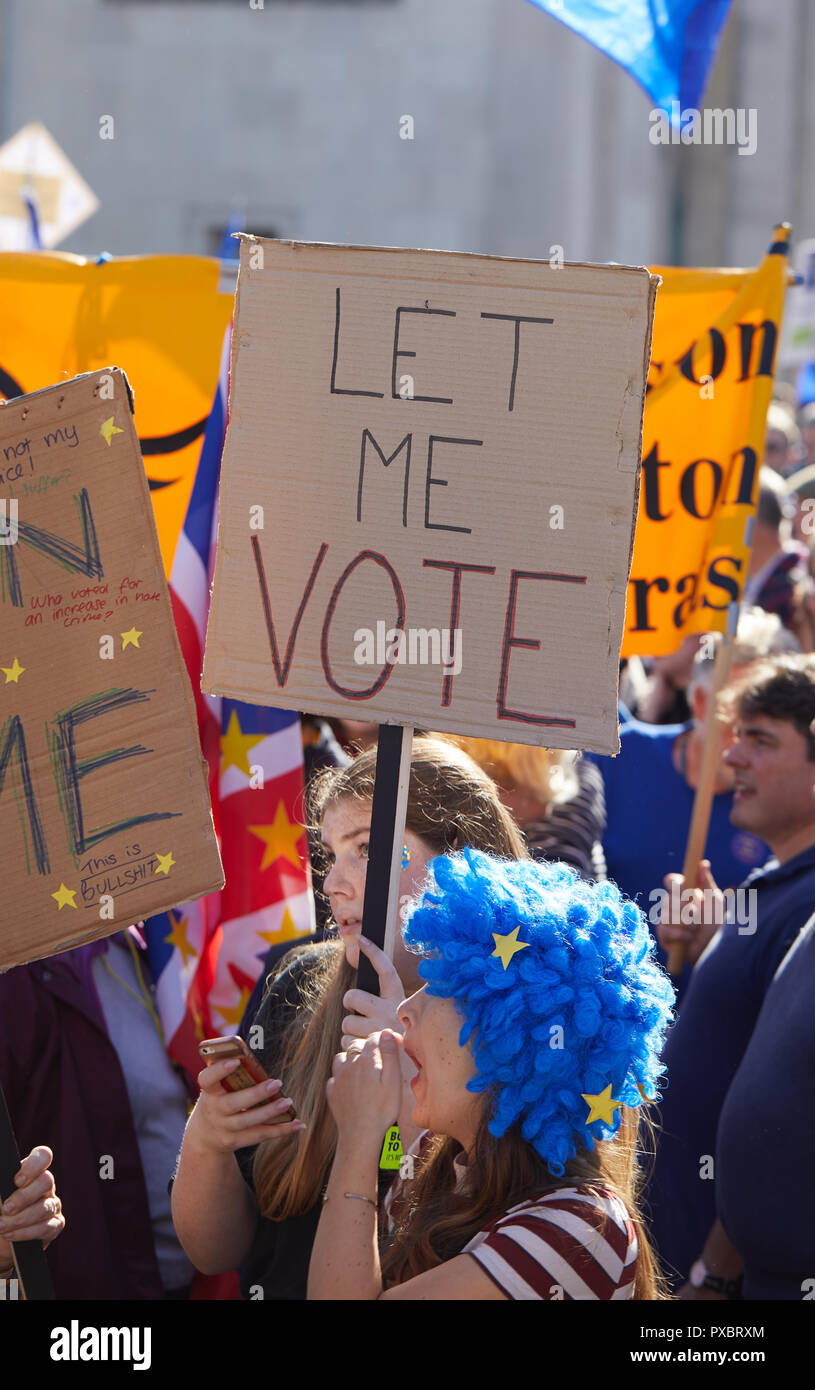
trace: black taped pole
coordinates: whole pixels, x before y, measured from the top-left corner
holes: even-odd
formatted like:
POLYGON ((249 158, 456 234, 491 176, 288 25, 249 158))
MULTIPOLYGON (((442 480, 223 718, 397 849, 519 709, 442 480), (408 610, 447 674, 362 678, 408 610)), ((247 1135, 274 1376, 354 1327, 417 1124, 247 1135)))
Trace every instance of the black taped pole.
MULTIPOLYGON (((362 933, 392 957, 398 925, 399 895, 413 730, 411 726, 379 725, 372 816, 362 922, 362 933)), ((369 993, 379 994, 378 976, 372 963, 360 952, 356 986, 369 993)))

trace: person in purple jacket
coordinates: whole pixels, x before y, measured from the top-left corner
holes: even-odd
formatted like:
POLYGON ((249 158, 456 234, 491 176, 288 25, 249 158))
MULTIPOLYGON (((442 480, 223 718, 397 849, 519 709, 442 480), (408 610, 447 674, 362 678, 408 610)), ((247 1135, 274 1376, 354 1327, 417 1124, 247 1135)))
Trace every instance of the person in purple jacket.
POLYGON ((0 1194, 0 1281, 12 1280, 15 1273, 12 1245, 18 1242, 39 1241, 44 1249, 65 1229, 65 1222, 60 1199, 57 1194, 53 1174, 48 1168, 54 1156, 48 1146, 36 1146, 22 1161, 14 1177, 15 1191, 0 1194))
POLYGON ((161 1034, 143 939, 135 926, 92 944, 11 969, 0 976, 0 1079, 20 1149, 47 1144, 48 1161, 68 1217, 65 1231, 47 1252, 56 1298, 103 1300, 187 1298, 195 1271, 178 1243, 172 1225, 168 1186, 182 1138, 191 1090, 169 1060, 161 1034))

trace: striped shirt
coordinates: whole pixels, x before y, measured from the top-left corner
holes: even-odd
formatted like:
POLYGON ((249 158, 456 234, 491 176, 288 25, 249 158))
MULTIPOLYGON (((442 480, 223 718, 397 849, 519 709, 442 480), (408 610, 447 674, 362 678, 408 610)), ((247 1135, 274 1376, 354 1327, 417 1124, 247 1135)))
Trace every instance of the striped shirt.
MULTIPOLYGON (((464 1247, 462 1253, 471 1254, 510 1300, 628 1300, 633 1298, 639 1246, 633 1224, 623 1202, 605 1185, 591 1191, 579 1186, 562 1188, 516 1205, 481 1230, 464 1247)), ((398 1224, 405 1195, 405 1181, 401 1175, 397 1177, 382 1203, 383 1224, 392 1233, 398 1224)), ((407 1151, 420 1163, 426 1155, 430 1141, 429 1131, 422 1131, 407 1151)), ((457 1177, 456 1190, 462 1192, 466 1182, 466 1167, 460 1155, 453 1161, 457 1177)))
POLYGON ((605 1186, 594 1192, 578 1187, 560 1189, 540 1198, 518 1204, 479 1233, 464 1247, 511 1300, 627 1300, 633 1298, 638 1249, 633 1223, 621 1201, 605 1186))
POLYGON ((605 787, 599 767, 582 757, 575 765, 576 787, 573 793, 560 801, 555 801, 544 818, 538 822, 524 824, 522 828, 531 856, 537 860, 562 861, 576 868, 583 878, 604 881, 606 877, 606 864, 601 842, 606 829, 605 787))

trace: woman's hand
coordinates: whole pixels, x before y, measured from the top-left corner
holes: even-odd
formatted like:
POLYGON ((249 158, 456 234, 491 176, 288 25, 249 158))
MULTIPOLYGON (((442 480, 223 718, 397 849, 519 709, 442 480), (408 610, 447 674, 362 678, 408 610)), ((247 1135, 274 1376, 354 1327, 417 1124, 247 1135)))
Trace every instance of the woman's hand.
POLYGON ((60 1200, 56 1193, 54 1178, 48 1166, 53 1160, 53 1152, 47 1146, 38 1146, 23 1160, 14 1180, 16 1191, 4 1200, 0 1220, 0 1269, 6 1269, 12 1264, 12 1254, 9 1242, 39 1240, 44 1248, 63 1231, 65 1223, 60 1200))
POLYGON ((384 952, 366 937, 360 936, 358 940, 360 949, 373 964, 379 979, 380 992, 379 997, 355 988, 346 992, 343 998, 343 1006, 351 1012, 343 1019, 342 1028, 343 1032, 342 1047, 347 1050, 356 1039, 365 1039, 387 1028, 401 1034, 404 1030, 397 1016, 397 1008, 405 997, 403 984, 392 962, 384 952))
POLYGON ((331 1079, 327 1083, 326 1096, 340 1136, 367 1134, 380 1141, 391 1124, 397 1119, 402 1093, 402 1077, 400 1058, 402 1039, 400 1034, 386 1030, 362 1043, 354 1043, 349 1051, 338 1054, 334 1060, 331 1079))
POLYGON ((234 1092, 225 1092, 220 1081, 239 1067, 239 1059, 232 1058, 214 1063, 204 1068, 197 1077, 201 1093, 186 1128, 198 1146, 221 1152, 233 1152, 241 1148, 254 1146, 271 1138, 280 1138, 306 1128, 304 1121, 288 1119, 287 1113, 294 1103, 282 1094, 282 1083, 279 1079, 261 1082, 249 1088, 234 1092))

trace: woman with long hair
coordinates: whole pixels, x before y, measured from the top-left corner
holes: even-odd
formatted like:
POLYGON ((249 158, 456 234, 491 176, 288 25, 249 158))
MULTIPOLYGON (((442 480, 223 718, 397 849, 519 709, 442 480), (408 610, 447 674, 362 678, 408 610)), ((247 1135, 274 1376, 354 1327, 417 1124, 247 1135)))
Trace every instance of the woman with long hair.
POLYGON ((660 1052, 673 1001, 673 987, 654 960, 655 946, 643 915, 612 883, 586 884, 567 865, 503 861, 466 849, 432 862, 433 885, 409 913, 403 932, 407 946, 424 957, 419 970, 426 985, 397 1009, 402 1029, 352 1044, 336 1058, 326 1093, 337 1131, 334 1159, 311 1259, 307 1296, 317 1299, 653 1299, 664 1295, 638 1206, 638 1111, 656 1095, 660 1052), (415 1122, 426 1131, 411 1180, 410 1164, 390 1200, 390 1238, 381 1261, 378 1253, 376 1171, 378 1147, 401 1102, 401 1052, 418 1068, 412 1082, 415 1122))
MULTIPOLYGON (((327 769, 311 785, 308 814, 317 831, 327 865, 324 885, 339 938, 290 951, 270 982, 248 1039, 272 1080, 229 1096, 220 1084, 237 1063, 217 1062, 200 1073, 201 1095, 187 1126, 172 1194, 174 1223, 180 1240, 197 1269, 213 1274, 241 1266, 241 1287, 248 1297, 304 1299, 310 1252, 336 1141, 336 1127, 325 1097, 333 1060, 340 1047, 384 1028, 401 1029, 396 1008, 405 994, 418 988, 417 960, 399 944, 393 961, 360 937, 376 760, 375 750, 364 751, 348 767, 327 769), (360 948, 372 959, 380 979, 379 997, 353 987, 360 948)), ((511 859, 526 857, 525 842, 488 776, 462 751, 441 739, 416 738, 413 743, 400 893, 406 901, 416 893, 432 858, 469 846, 511 859)), ((404 1056, 402 1120, 409 1143, 412 1063, 404 1056)), ((393 1174, 387 1171, 381 1185, 389 1184, 393 1174)))

